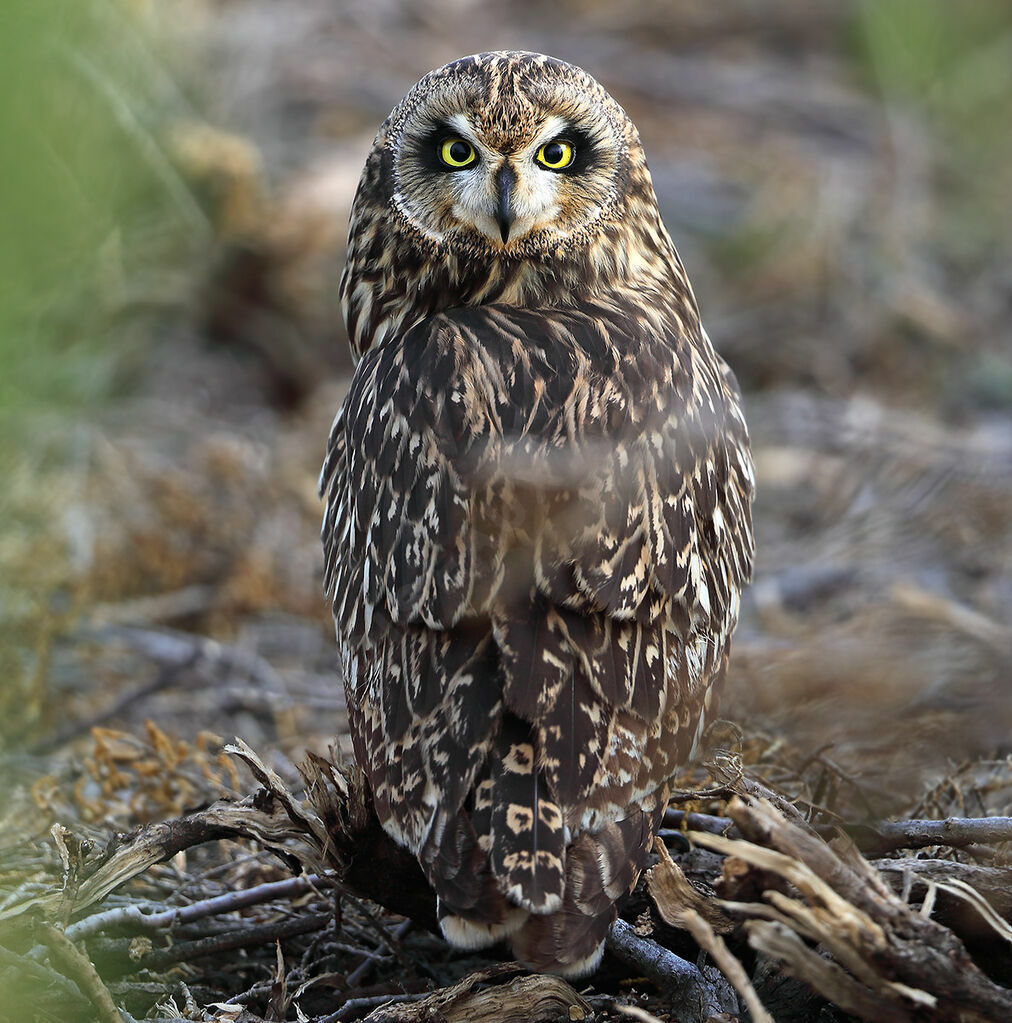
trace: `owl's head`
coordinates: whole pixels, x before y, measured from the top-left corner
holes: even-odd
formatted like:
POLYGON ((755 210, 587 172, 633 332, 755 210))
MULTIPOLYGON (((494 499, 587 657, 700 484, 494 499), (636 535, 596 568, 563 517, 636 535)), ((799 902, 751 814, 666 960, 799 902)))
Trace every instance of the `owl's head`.
POLYGON ((341 299, 353 355, 357 357, 425 317, 451 307, 496 303, 544 306, 578 305, 616 290, 636 290, 649 310, 659 294, 669 306, 672 293, 683 295, 688 310, 692 294, 660 216, 637 130, 621 108, 594 79, 579 68, 543 55, 523 52, 495 52, 462 58, 426 75, 395 108, 379 130, 352 207, 347 264, 341 282, 341 299))
POLYGON ((637 131, 620 107, 594 79, 577 67, 540 54, 505 51, 462 58, 425 76, 393 111, 376 140, 384 162, 389 201, 403 221, 430 243, 507 257, 557 251, 584 240, 602 223, 620 216, 631 166, 643 163, 637 131))

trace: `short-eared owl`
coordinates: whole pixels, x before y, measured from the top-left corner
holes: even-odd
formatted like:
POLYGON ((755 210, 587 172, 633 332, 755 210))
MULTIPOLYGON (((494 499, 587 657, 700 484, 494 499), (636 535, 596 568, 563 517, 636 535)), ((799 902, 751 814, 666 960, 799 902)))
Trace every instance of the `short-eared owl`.
POLYGON ((576 975, 596 967, 617 902, 635 884, 664 811, 670 777, 689 757, 713 708, 751 562, 753 473, 736 380, 703 331, 689 282, 661 219, 637 130, 617 103, 580 68, 535 53, 501 52, 462 58, 423 77, 381 125, 355 197, 341 296, 357 372, 332 428, 320 485, 327 504, 322 536, 354 745, 385 831, 415 854, 438 897, 442 932, 455 946, 476 947, 507 939, 517 956, 536 969, 576 975))

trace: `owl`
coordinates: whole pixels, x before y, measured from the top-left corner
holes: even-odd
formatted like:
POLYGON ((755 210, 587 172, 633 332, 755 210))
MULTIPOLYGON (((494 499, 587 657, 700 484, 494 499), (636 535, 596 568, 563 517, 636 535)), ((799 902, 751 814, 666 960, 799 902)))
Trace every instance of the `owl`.
POLYGON ((585 71, 556 59, 526 52, 493 52, 462 58, 424 76, 380 127, 354 199, 341 297, 356 370, 334 423, 323 468, 325 583, 334 615, 354 748, 384 830, 416 856, 437 897, 441 931, 452 945, 472 949, 507 941, 514 955, 534 969, 575 976, 596 968, 617 905, 637 881, 662 816, 672 775, 689 758, 714 710, 743 588, 751 573, 753 471, 737 382, 705 334, 685 271, 662 223, 638 132, 619 104, 585 71))

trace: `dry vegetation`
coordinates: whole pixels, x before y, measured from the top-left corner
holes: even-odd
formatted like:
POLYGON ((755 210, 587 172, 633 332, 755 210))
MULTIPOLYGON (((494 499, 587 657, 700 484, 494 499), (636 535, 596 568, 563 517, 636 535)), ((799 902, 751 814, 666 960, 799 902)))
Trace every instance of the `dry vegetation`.
POLYGON ((15 334, 0 316, 0 781, 0 1020, 551 1020, 1004 1021, 1012 1018, 1012 432, 1012 242, 1005 170, 1012 161, 1012 21, 1002 0, 748 3, 538 3, 178 0, 170 17, 157 2, 88 0, 89 31, 48 48, 71 70, 47 94, 61 139, 76 118, 85 128, 44 183, 60 216, 87 206, 98 225, 33 297, 32 333, 15 334), (335 298, 348 206, 372 132, 399 96, 426 70, 459 54, 506 45, 549 51, 600 76, 641 127, 664 214, 693 278, 709 332, 742 379, 758 468, 758 570, 737 637, 723 710, 736 724, 714 734, 709 764, 688 770, 658 845, 658 862, 622 911, 601 970, 579 988, 447 948, 432 932, 433 904, 412 863, 382 838, 353 769, 328 615, 321 595, 316 478, 327 430, 350 375, 335 298), (90 172, 79 146, 100 145, 90 172))

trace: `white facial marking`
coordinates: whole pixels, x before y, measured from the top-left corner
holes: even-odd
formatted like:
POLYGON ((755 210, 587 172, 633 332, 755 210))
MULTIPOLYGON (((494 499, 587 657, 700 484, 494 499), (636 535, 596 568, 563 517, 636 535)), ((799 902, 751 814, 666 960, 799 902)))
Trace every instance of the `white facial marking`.
POLYGON ((474 130, 471 124, 463 113, 456 113, 446 118, 446 123, 468 141, 474 143, 476 142, 474 130))
POLYGON ((529 148, 535 155, 541 146, 560 137, 565 138, 569 126, 567 121, 556 115, 552 115, 547 118, 541 131, 529 148))

